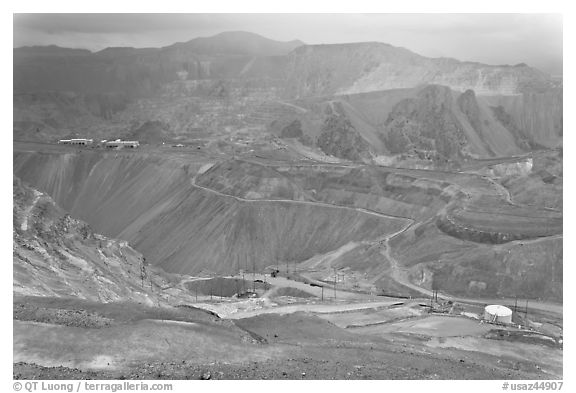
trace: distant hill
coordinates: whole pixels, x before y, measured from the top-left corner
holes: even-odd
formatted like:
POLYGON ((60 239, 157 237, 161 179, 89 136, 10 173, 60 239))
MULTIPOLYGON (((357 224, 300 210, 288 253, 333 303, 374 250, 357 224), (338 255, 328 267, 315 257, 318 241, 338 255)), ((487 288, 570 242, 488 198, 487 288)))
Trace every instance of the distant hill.
POLYGON ((14 49, 14 56, 24 57, 27 56, 33 57, 52 56, 86 56, 92 54, 92 52, 88 50, 84 49, 79 49, 65 48, 53 45, 48 46, 27 46, 14 49))
POLYGON ((345 94, 414 87, 424 84, 441 84, 457 91, 474 90, 476 94, 487 95, 511 95, 531 91, 545 89, 551 86, 550 77, 542 72, 524 65, 512 66, 495 66, 478 63, 464 62, 447 58, 427 58, 405 49, 382 43, 368 42, 363 43, 324 45, 311 45, 299 47, 288 55, 287 63, 288 87, 291 96, 302 97, 337 94, 345 94))
POLYGON ((155 94, 166 83, 179 80, 234 79, 276 79, 275 86, 283 97, 294 98, 338 94, 344 94, 412 87, 424 84, 441 84, 458 91, 473 90, 478 94, 513 94, 544 89, 552 85, 551 77, 523 64, 512 66, 493 66, 444 58, 434 59, 418 55, 406 49, 376 42, 344 44, 307 45, 297 40, 286 42, 274 41, 253 33, 241 32, 226 32, 210 37, 203 37, 161 48, 108 48, 96 53, 83 50, 54 47, 27 47, 14 49, 14 89, 15 93, 52 90, 90 93, 97 92, 102 93, 121 92, 138 96, 155 94), (282 61, 274 61, 274 57, 281 57, 282 61))
POLYGON ((306 45, 299 41, 279 42, 248 32, 227 32, 158 48, 108 48, 98 52, 54 47, 27 47, 14 49, 14 138, 21 140, 54 140, 59 137, 88 135, 105 139, 112 136, 136 138, 155 143, 167 140, 184 141, 224 130, 254 129, 267 130, 282 138, 299 138, 306 145, 319 147, 325 154, 354 161, 370 161, 373 156, 407 154, 438 162, 459 160, 467 156, 485 158, 502 156, 562 145, 562 92, 554 78, 526 65, 489 65, 444 58, 427 58, 403 48, 376 42, 321 45, 306 45))
POLYGON ((224 54, 228 55, 233 54, 237 55, 266 56, 284 55, 298 47, 305 44, 299 40, 295 40, 287 42, 275 41, 250 32, 236 31, 221 33, 211 37, 204 37, 196 38, 184 43, 177 43, 162 49, 167 50, 183 50, 198 54, 208 54, 213 55, 224 54))

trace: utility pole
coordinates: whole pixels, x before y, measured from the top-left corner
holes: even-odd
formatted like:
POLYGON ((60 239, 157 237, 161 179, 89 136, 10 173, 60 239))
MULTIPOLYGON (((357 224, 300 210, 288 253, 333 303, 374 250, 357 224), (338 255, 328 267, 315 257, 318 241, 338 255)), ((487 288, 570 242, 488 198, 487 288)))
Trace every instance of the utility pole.
MULTIPOLYGON (((234 277, 237 297, 238 296, 240 295, 239 290, 239 285, 237 277, 236 279, 236 274, 234 274, 234 277)), ((236 269, 239 277, 240 273, 240 270, 239 259, 237 255, 236 260, 237 267, 236 269)))
POLYGON ((323 298, 324 286, 321 286, 321 300, 323 303, 323 298))
POLYGON ((253 289, 253 293, 255 293, 255 263, 253 258, 252 261, 252 275, 253 289))
POLYGON ((529 328, 528 317, 527 319, 528 311, 528 299, 526 299, 526 302, 525 315, 526 324, 529 328))
POLYGON ((336 268, 334 268, 334 272, 335 276, 334 281, 334 299, 336 299, 336 291, 337 277, 336 268))
POLYGON ((514 311, 516 314, 517 310, 517 296, 515 298, 514 311))
POLYGON ((244 258, 244 271, 247 271, 248 270, 248 266, 247 255, 245 255, 244 258))

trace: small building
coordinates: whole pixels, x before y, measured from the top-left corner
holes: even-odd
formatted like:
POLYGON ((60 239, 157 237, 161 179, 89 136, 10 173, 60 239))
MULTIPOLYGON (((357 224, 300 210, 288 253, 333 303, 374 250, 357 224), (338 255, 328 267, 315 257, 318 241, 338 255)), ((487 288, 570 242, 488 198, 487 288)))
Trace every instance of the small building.
POLYGON ((139 141, 123 141, 119 139, 118 139, 114 141, 109 141, 105 142, 106 149, 107 148, 135 148, 139 147, 139 141))
POLYGON ((76 145, 84 146, 93 144, 93 139, 75 138, 77 139, 62 139, 58 141, 59 144, 76 145))
POLYGON ((500 305, 489 305, 485 307, 484 314, 484 319, 490 322, 508 324, 512 324, 512 310, 504 306, 500 305))

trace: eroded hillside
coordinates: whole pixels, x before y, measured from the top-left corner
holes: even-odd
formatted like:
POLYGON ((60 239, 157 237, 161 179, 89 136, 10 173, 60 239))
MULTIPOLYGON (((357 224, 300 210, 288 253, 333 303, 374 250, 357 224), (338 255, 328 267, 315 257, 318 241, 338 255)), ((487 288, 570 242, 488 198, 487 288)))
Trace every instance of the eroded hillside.
POLYGON ((15 173, 41 190, 53 196, 58 203, 74 215, 85 220, 99 232, 127 240, 146 256, 148 261, 170 272, 187 273, 198 272, 204 269, 222 273, 231 273, 241 268, 262 268, 278 261, 302 261, 316 254, 330 251, 352 241, 376 239, 400 229, 406 220, 350 207, 294 200, 247 200, 194 185, 194 165, 176 163, 158 157, 82 151, 77 153, 59 154, 16 153, 14 160, 15 173))
POLYGON ((369 162, 387 162, 409 167, 411 162, 428 168, 456 166, 469 159, 513 156, 540 149, 557 147, 561 144, 562 130, 562 115, 559 110, 562 106, 561 90, 504 97, 494 97, 480 96, 472 90, 459 93, 439 84, 409 89, 400 89, 369 93, 300 100, 294 101, 302 110, 275 111, 276 120, 269 123, 269 130, 286 141, 297 139, 301 144, 319 147, 325 154, 347 160, 369 162))
POLYGON ((506 296, 521 282, 524 293, 535 298, 561 299, 561 286, 554 284, 531 287, 519 272, 529 274, 533 283, 554 268, 555 284, 562 273, 562 214, 558 211, 533 204, 554 190, 533 182, 534 203, 528 207, 515 199, 515 185, 526 176, 534 182, 551 172, 559 176, 554 155, 534 157, 538 166, 523 167, 521 158, 511 163, 496 163, 480 172, 461 173, 393 168, 354 164, 295 164, 246 159, 228 160, 209 159, 198 153, 170 153, 151 150, 139 152, 106 152, 95 150, 60 149, 49 153, 16 152, 14 156, 15 173, 55 199, 63 207, 102 233, 127 240, 153 264, 173 273, 198 274, 202 272, 229 274, 244 270, 250 271, 285 263, 315 269, 328 277, 333 268, 343 269, 349 280, 361 286, 374 285, 396 293, 411 293, 406 282, 430 289, 449 276, 445 290, 450 293, 491 297, 506 296), (484 264, 496 267, 500 284, 489 282, 484 264), (520 266, 513 268, 504 268, 514 255, 520 266), (497 173, 507 177, 494 180, 497 173), (456 275, 448 266, 461 272, 456 275))
POLYGON ((86 223, 73 218, 57 206, 49 196, 25 185, 16 177, 13 182, 14 209, 13 214, 13 282, 15 294, 23 296, 69 297, 101 302, 130 301, 153 305, 163 303, 170 297, 169 293, 160 294, 160 288, 168 285, 169 280, 148 263, 142 254, 133 249, 126 241, 113 239, 94 233, 86 223))

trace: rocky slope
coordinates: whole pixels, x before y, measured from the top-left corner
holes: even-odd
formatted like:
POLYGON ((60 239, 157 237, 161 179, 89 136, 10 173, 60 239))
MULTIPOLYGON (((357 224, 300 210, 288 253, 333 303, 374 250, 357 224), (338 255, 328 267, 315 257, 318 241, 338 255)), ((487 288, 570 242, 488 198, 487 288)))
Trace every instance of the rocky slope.
POLYGON ((510 97, 483 97, 470 90, 460 93, 439 85, 429 85, 424 87, 300 100, 294 102, 301 110, 278 112, 275 121, 270 123, 269 130, 285 140, 296 139, 302 144, 319 147, 325 154, 354 161, 378 160, 379 156, 398 162, 410 159, 417 160, 423 165, 432 167, 449 163, 460 163, 471 158, 503 157, 517 155, 537 149, 561 146, 562 134, 562 115, 559 110, 562 106, 561 89, 544 93, 527 93, 523 95, 510 97), (346 140, 346 149, 336 147, 339 140, 346 140))
POLYGON ((14 293, 19 295, 57 297, 72 297, 102 302, 131 301, 152 305, 166 302, 168 294, 160 295, 159 288, 167 285, 169 280, 146 262, 145 258, 125 241, 108 238, 95 233, 86 223, 73 218, 57 206, 49 196, 27 186, 16 177, 13 182, 14 209, 13 214, 13 249, 14 293))
POLYGON ((509 130, 517 130, 518 138, 523 138, 530 147, 556 148, 562 145, 563 127, 563 98, 562 89, 551 89, 545 92, 537 93, 527 93, 520 96, 508 96, 478 97, 479 101, 484 101, 494 113, 497 119, 509 130))

